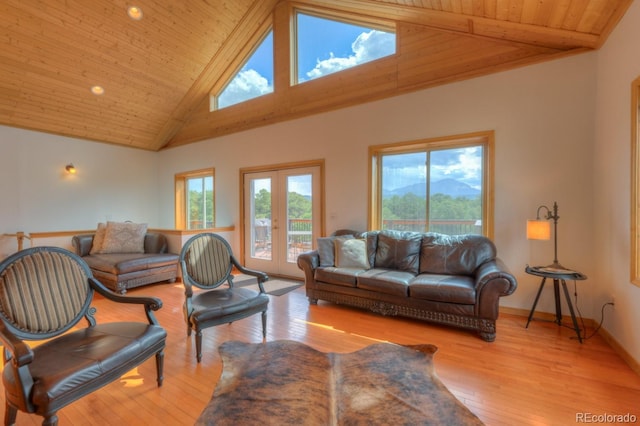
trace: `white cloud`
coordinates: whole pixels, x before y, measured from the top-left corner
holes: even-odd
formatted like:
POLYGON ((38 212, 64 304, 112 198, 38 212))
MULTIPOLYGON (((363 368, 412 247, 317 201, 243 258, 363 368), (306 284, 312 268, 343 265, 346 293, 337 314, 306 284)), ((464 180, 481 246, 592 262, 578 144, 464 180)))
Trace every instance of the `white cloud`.
POLYGON ((357 63, 362 63, 377 59, 391 54, 395 52, 395 34, 374 30, 367 33, 361 33, 351 46, 357 59, 357 63))
POLYGON ((218 108, 222 108, 269 93, 273 92, 273 86, 270 85, 268 80, 253 69, 248 69, 240 72, 230 83, 221 94, 218 99, 218 108))
POLYGON ((313 70, 307 72, 306 75, 311 79, 313 79, 345 69, 352 67, 358 64, 355 56, 351 56, 347 58, 334 57, 334 53, 330 52, 330 58, 321 61, 319 60, 313 70))
POLYGON ((318 60, 315 68, 305 74, 311 79, 316 78, 342 70, 386 56, 395 52, 395 34, 373 30, 361 33, 352 44, 352 48, 353 54, 347 57, 336 57, 331 51, 329 59, 318 60))
POLYGON ((449 178, 458 180, 478 189, 481 187, 482 169, 482 153, 480 148, 476 147, 468 147, 459 149, 440 151, 439 154, 445 154, 440 157, 434 156, 434 161, 431 166, 432 179, 435 181, 442 179, 449 178))

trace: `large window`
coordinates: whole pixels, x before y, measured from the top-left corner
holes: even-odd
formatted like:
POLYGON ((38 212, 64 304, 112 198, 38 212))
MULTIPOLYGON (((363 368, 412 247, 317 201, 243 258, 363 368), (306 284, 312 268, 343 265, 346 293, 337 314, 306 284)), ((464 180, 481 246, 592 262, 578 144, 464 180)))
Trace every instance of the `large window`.
POLYGON ((396 36, 392 29, 382 26, 374 28, 369 25, 345 20, 340 21, 335 19, 297 12, 296 17, 295 45, 296 71, 294 75, 296 83, 300 83, 330 74, 395 53, 396 49, 396 36))
POLYGON ((493 141, 493 132, 482 133, 388 145, 371 147, 371 199, 370 228, 453 234, 480 234, 492 237, 492 190, 491 177, 493 141))
POLYGON ((186 173, 176 174, 175 179, 176 203, 176 228, 189 230, 214 228, 215 224, 214 203, 214 169, 205 169, 186 173))

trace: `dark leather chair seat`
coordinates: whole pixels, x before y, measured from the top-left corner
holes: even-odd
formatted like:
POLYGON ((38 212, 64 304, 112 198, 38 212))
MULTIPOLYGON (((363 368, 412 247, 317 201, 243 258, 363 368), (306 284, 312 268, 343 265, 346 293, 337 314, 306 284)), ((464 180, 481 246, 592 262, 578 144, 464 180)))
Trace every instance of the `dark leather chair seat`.
POLYGON ((116 294, 94 279, 88 265, 78 255, 57 247, 36 247, 19 252, 0 263, 0 335, 4 348, 4 368, 2 376, 5 393, 5 425, 14 424, 18 410, 43 416, 43 424, 57 425, 57 410, 114 381, 152 356, 156 357, 157 385, 162 386, 164 351, 167 333, 157 322, 152 311, 160 308, 162 303, 159 299, 147 297, 130 297, 116 294), (141 312, 146 314, 146 322, 118 322, 97 324, 94 315, 95 309, 91 307, 94 291, 114 302, 143 305, 141 312), (43 342, 32 348, 25 342, 32 340, 43 342), (84 318, 89 326, 78 329, 77 325, 84 318))
POLYGON ((185 289, 185 301, 183 307, 187 324, 187 336, 191 335, 192 330, 195 331, 196 353, 197 362, 201 362, 202 352, 202 331, 206 328, 229 323, 260 313, 262 317, 262 328, 263 340, 266 339, 266 319, 269 297, 264 290, 263 283, 269 278, 265 273, 246 268, 237 261, 228 242, 219 235, 212 233, 201 233, 190 238, 183 246, 180 256, 180 263, 182 271, 182 279, 185 289), (234 268, 244 274, 256 277, 259 291, 246 288, 234 287, 232 271, 234 268), (193 285, 203 291, 194 292, 193 285))

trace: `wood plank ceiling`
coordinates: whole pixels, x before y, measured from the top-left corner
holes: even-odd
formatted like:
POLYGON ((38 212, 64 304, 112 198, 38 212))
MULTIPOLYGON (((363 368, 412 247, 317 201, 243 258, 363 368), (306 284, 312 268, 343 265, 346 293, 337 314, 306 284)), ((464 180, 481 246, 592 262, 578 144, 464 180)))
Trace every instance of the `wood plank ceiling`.
POLYGON ((294 2, 282 0, 136 0, 134 4, 143 10, 143 19, 136 21, 127 17, 128 0, 3 0, 0 4, 0 124, 155 151, 274 122, 515 67, 600 48, 633 0, 301 0, 294 2), (337 12, 351 19, 385 20, 396 27, 398 46, 397 55, 295 87, 288 87, 289 54, 278 47, 288 45, 290 14, 294 7, 311 8, 330 13, 337 12), (209 94, 236 70, 267 24, 273 23, 276 50, 276 91, 271 95, 218 111, 209 111, 209 94), (99 84, 106 92, 100 96, 93 95, 89 88, 99 84))

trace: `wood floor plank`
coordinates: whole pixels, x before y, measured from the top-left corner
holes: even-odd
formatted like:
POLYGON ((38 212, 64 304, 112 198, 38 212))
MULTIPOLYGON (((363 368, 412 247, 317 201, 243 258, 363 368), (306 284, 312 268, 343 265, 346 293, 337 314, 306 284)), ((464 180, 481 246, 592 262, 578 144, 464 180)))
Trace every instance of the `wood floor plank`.
MULTIPOLYGON (((640 419, 640 378, 598 334, 580 345, 573 330, 548 322, 534 321, 525 329, 526 317, 511 314, 501 315, 497 324, 497 340, 491 343, 484 342, 475 333, 403 318, 386 317, 347 307, 321 302, 316 306, 309 306, 302 287, 283 296, 270 296, 267 340, 294 339, 322 351, 351 352, 381 340, 401 344, 431 343, 438 347, 434 360, 436 373, 453 394, 488 425, 557 425, 574 424, 578 413, 634 415, 640 419)), ((141 424, 192 425, 210 398, 223 368, 217 347, 227 339, 258 343, 262 341, 260 315, 207 330, 204 334, 202 363, 196 363, 193 336, 187 337, 182 311, 183 287, 178 283, 148 286, 129 291, 130 295, 153 295, 163 299, 163 308, 155 314, 168 333, 163 386, 158 388, 155 381, 155 362, 151 359, 117 381, 61 410, 60 425, 108 425, 141 424)), ((145 320, 141 310, 112 304, 98 297, 95 301, 99 321, 145 320)), ((18 425, 41 424, 40 417, 18 413, 18 425)))

